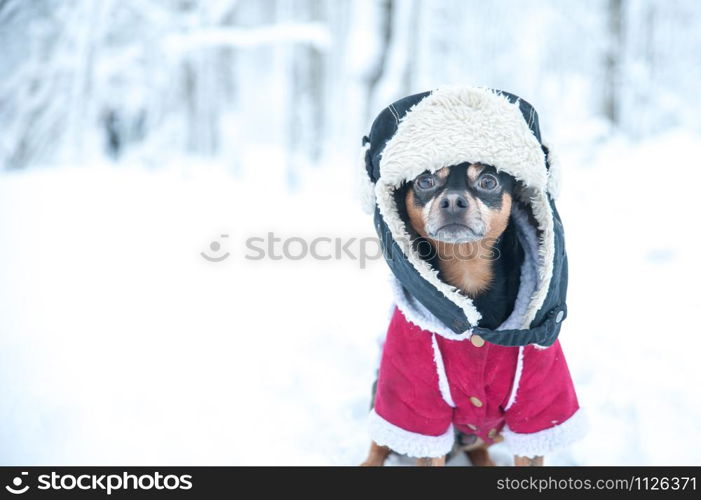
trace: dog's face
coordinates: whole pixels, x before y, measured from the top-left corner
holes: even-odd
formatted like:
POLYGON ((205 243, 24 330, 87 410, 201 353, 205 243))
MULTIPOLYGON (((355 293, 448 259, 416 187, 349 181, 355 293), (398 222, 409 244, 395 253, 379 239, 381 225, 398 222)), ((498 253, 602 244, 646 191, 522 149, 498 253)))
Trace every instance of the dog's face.
POLYGON ((494 167, 476 163, 472 164, 465 163, 458 165, 444 168, 434 173, 423 173, 408 184, 406 192, 406 208, 411 224, 418 234, 431 240, 447 243, 469 243, 478 241, 484 238, 498 238, 507 226, 510 212, 513 192, 516 183, 512 177, 505 173, 496 171, 494 167))

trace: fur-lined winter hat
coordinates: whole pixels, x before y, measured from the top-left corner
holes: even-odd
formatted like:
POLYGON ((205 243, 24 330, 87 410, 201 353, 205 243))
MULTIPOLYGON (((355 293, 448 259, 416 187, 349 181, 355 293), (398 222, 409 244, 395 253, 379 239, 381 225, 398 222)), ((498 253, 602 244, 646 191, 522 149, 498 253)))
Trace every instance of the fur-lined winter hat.
POLYGON ((375 119, 369 135, 363 138, 364 204, 375 213, 375 226, 381 241, 385 257, 397 280, 397 302, 404 302, 403 312, 410 310, 415 322, 449 338, 464 339, 474 333, 493 343, 504 345, 525 345, 530 343, 547 346, 555 342, 566 314, 567 265, 562 224, 554 204, 559 182, 557 168, 549 150, 541 140, 537 113, 529 103, 510 93, 485 88, 447 87, 406 97, 388 106, 375 119), (479 327, 481 315, 470 298, 440 279, 437 269, 419 255, 400 216, 394 193, 399 187, 426 171, 432 172, 466 162, 488 164, 513 176, 519 183, 512 215, 525 256, 521 272, 521 282, 513 312, 505 322, 495 330, 479 327))

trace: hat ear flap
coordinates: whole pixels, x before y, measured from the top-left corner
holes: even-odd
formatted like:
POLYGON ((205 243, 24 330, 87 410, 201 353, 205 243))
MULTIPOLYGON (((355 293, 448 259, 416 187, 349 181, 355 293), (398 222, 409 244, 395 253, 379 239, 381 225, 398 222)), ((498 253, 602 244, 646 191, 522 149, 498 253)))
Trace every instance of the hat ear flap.
POLYGON ((542 147, 545 154, 546 163, 548 168, 548 177, 547 190, 552 200, 556 200, 559 196, 561 188, 561 168, 558 155, 553 153, 551 145, 547 144, 544 141, 542 147))
POLYGON ((370 143, 364 136, 360 156, 361 167, 358 173, 358 193, 363 211, 369 214, 374 213, 376 203, 375 192, 375 185, 370 177, 369 173, 371 169, 369 165, 370 157, 369 159, 370 143))

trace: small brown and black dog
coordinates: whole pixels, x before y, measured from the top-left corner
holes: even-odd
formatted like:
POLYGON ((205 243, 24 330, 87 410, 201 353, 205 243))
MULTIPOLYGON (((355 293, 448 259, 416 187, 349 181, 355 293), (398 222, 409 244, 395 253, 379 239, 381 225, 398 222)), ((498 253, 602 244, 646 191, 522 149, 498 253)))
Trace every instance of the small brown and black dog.
MULTIPOLYGON (((523 253, 510 220, 511 207, 518 184, 513 177, 488 165, 465 163, 441 169, 434 173, 425 172, 395 192, 397 204, 415 245, 429 244, 432 251, 429 258, 442 280, 454 286, 471 299, 482 315, 481 326, 493 329, 505 321, 511 312, 519 289, 523 253)), ((468 456, 473 465, 495 465, 488 453, 486 444, 475 435, 459 434, 458 439, 459 446, 468 456)), ((373 442, 368 457, 362 465, 376 466, 383 465, 391 450, 373 442)), ((543 457, 529 458, 516 456, 515 465, 542 465, 543 457)), ((446 458, 418 458, 417 465, 444 465, 446 458)))

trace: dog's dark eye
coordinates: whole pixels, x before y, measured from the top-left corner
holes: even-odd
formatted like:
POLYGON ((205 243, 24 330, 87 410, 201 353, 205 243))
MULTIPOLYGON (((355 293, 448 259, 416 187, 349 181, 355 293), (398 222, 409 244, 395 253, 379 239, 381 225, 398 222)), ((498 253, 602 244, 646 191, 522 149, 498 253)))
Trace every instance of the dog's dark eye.
POLYGON ((435 180, 433 175, 428 174, 424 174, 419 177, 415 182, 416 186, 420 189, 432 189, 435 185, 435 180))
POLYGON ((479 179, 478 184, 480 188, 484 190, 489 191, 493 190, 497 188, 499 184, 498 179, 494 176, 490 174, 486 174, 479 179))

